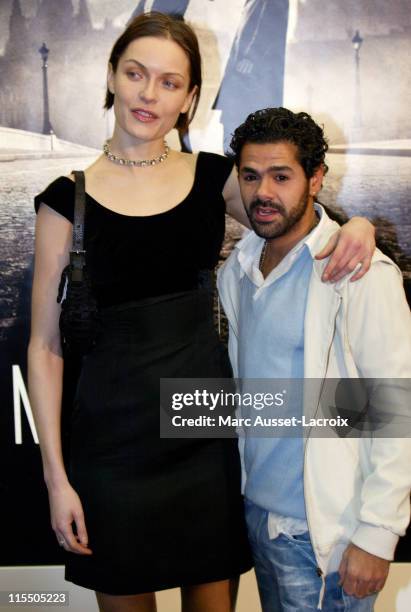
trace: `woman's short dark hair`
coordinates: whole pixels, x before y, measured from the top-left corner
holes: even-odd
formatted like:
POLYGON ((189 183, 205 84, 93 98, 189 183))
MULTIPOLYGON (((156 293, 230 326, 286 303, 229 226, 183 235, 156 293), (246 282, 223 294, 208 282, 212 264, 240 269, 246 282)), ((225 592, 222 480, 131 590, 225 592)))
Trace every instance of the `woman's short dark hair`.
MULTIPOLYGON (((196 112, 200 96, 202 80, 201 59, 197 36, 191 27, 178 15, 168 15, 158 12, 150 12, 141 15, 132 20, 113 46, 109 60, 115 73, 117 69, 120 58, 130 43, 137 39, 144 37, 152 37, 163 38, 174 41, 181 47, 188 57, 190 65, 190 76, 189 91, 197 87, 195 98, 188 112, 180 114, 175 126, 181 133, 185 133, 196 112)), ((114 103, 114 95, 107 88, 104 109, 110 109, 114 103)))
POLYGON ((243 146, 247 143, 255 143, 259 144, 279 142, 283 141, 293 143, 297 148, 297 158, 304 171, 306 178, 311 178, 318 167, 323 165, 325 172, 329 169, 325 163, 325 157, 328 147, 324 134, 323 128, 316 123, 311 116, 304 112, 295 113, 285 108, 280 107, 263 109, 249 115, 244 123, 235 130, 230 145, 234 154, 235 162, 238 168, 243 146))

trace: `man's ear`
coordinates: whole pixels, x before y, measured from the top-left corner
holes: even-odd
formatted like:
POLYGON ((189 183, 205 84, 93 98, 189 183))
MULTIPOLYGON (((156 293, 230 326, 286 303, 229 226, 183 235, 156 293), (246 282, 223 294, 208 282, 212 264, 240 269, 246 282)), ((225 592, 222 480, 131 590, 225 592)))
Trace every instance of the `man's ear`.
POLYGON ((108 64, 107 75, 107 87, 110 92, 110 93, 114 94, 115 93, 114 88, 114 72, 113 67, 111 63, 108 64))
POLYGON ((316 196, 321 189, 324 176, 325 172, 324 164, 321 164, 314 172, 313 176, 309 179, 310 196, 316 196))

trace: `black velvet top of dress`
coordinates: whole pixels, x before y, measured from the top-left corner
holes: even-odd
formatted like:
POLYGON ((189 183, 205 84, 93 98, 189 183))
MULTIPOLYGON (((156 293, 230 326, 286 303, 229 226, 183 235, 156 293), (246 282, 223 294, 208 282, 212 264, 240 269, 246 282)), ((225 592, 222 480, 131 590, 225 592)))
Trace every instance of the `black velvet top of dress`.
MULTIPOLYGON (((85 237, 84 242, 88 266, 99 307, 105 307, 153 296, 195 289, 198 283, 198 271, 205 269, 211 270, 216 266, 225 231, 225 203, 221 193, 233 166, 233 161, 213 153, 199 152, 197 160, 194 181, 190 192, 178 205, 164 212, 148 216, 132 216, 118 213, 104 206, 86 193, 85 237)), ((37 212, 41 203, 46 204, 73 223, 75 183, 68 177, 61 176, 54 181, 41 193, 35 197, 35 208, 37 212)))

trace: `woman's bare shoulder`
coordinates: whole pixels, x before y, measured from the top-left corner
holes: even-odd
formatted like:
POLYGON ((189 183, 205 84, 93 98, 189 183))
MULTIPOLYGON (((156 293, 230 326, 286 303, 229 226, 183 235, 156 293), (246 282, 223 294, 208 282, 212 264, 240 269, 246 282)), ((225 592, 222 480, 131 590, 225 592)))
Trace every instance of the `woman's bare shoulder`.
POLYGON ((173 151, 172 154, 176 161, 181 163, 194 169, 197 161, 198 153, 190 153, 178 151, 173 151))
MULTIPOLYGON (((100 172, 101 163, 104 159, 102 155, 100 155, 94 162, 84 169, 84 170, 86 177, 91 176, 96 173, 100 172)), ((73 173, 72 172, 69 174, 65 176, 74 182, 75 182, 75 177, 73 173)))

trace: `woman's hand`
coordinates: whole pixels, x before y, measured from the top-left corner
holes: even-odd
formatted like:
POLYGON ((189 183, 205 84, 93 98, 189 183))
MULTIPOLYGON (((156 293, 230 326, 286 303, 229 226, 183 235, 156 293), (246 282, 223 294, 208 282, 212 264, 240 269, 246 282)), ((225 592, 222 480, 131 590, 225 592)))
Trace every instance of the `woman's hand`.
POLYGON ((73 489, 69 483, 49 489, 49 496, 51 519, 52 527, 56 535, 58 543, 66 550, 73 553, 84 555, 91 555, 92 551, 88 546, 88 538, 81 501, 74 489, 73 489), (73 530, 73 522, 75 525, 77 536, 73 530))
POLYGON ((322 275, 322 281, 336 282, 351 272, 360 264, 360 268, 352 277, 349 281, 355 281, 359 279, 369 270, 372 257, 376 246, 375 239, 375 227, 366 219, 362 217, 353 217, 332 236, 325 247, 315 255, 316 259, 322 259, 332 255, 322 275))

